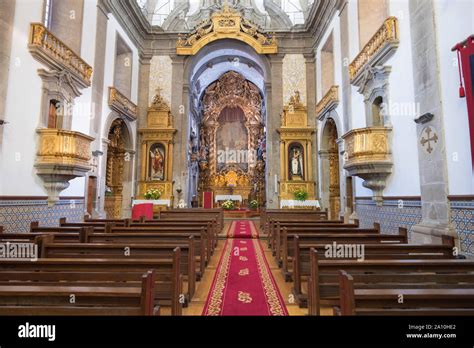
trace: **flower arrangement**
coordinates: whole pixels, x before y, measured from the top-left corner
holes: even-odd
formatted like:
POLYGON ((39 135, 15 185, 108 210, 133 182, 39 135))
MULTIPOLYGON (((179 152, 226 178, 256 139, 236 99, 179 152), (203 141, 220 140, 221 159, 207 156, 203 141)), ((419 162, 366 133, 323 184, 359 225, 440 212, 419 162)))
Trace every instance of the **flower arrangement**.
POLYGON ((112 189, 108 186, 106 186, 105 191, 105 196, 112 196, 113 194, 112 189))
POLYGON ((151 188, 147 190, 144 195, 145 199, 150 200, 157 200, 161 197, 162 193, 159 189, 155 188, 151 188))
POLYGON ((256 200, 252 200, 251 202, 250 200, 249 206, 251 209, 255 209, 258 208, 258 201, 256 200))
POLYGON ((226 210, 233 210, 235 207, 235 205, 233 201, 232 200, 228 200, 226 201, 222 204, 222 208, 226 210))
POLYGON ((295 200, 301 201, 305 201, 308 197, 308 193, 304 190, 303 189, 299 189, 299 190, 294 191, 294 196, 295 200))

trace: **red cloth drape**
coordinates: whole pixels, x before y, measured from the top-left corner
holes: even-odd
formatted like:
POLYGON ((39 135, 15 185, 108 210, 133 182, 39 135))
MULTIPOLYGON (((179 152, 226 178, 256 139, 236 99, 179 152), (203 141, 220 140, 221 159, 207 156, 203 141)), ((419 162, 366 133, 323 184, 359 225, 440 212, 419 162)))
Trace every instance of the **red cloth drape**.
POLYGON ((213 192, 207 191, 205 192, 203 192, 203 208, 209 209, 213 208, 213 192))
POLYGON ((153 203, 145 203, 141 204, 138 204, 132 207, 132 219, 134 220, 138 220, 143 216, 148 220, 152 220, 153 218, 153 203))

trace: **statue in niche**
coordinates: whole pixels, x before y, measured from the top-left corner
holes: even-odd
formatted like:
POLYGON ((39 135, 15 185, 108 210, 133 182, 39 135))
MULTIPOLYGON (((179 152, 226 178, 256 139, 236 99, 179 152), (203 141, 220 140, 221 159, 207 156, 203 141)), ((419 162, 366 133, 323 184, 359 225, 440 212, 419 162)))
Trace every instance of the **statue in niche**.
POLYGON ((151 146, 150 151, 149 170, 150 180, 157 180, 164 181, 165 154, 165 150, 163 144, 155 144, 151 146))
POLYGON ((290 153, 289 168, 290 180, 304 180, 303 169, 303 150, 301 146, 302 145, 296 144, 298 145, 294 145, 290 146, 289 153, 290 153))

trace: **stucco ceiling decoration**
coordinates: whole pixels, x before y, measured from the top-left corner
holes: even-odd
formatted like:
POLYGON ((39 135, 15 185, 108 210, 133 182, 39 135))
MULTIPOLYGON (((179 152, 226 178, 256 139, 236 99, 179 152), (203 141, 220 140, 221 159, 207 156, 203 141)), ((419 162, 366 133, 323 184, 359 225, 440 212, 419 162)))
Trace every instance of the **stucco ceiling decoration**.
POLYGON ((259 27, 246 19, 237 11, 231 8, 226 4, 221 11, 214 12, 210 18, 197 26, 192 32, 184 36, 179 36, 176 46, 178 55, 195 55, 202 48, 206 45, 214 41, 224 39, 233 39, 242 41, 254 48, 257 53, 262 54, 274 54, 278 52, 277 40, 275 34, 264 33, 259 27))

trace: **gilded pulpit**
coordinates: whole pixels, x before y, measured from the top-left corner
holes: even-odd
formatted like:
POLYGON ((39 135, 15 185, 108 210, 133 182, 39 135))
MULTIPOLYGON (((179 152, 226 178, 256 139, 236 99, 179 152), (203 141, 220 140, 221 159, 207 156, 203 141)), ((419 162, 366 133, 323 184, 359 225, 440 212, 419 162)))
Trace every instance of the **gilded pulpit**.
POLYGON ((168 205, 172 206, 173 200, 173 182, 172 178, 173 150, 174 135, 176 130, 173 126, 173 117, 171 113, 170 108, 158 92, 154 97, 151 105, 148 110, 146 128, 139 129, 141 141, 141 164, 140 179, 138 183, 138 199, 144 199, 147 192, 154 189, 160 192, 158 200, 162 201, 164 206, 168 205))
POLYGON ((307 110, 301 101, 299 92, 295 91, 289 102, 284 108, 281 118, 281 126, 278 130, 280 137, 280 192, 279 196, 280 202, 285 201, 291 201, 295 200, 295 192, 305 193, 307 201, 315 200, 315 185, 312 168, 312 136, 315 130, 308 125, 308 121, 307 110))

